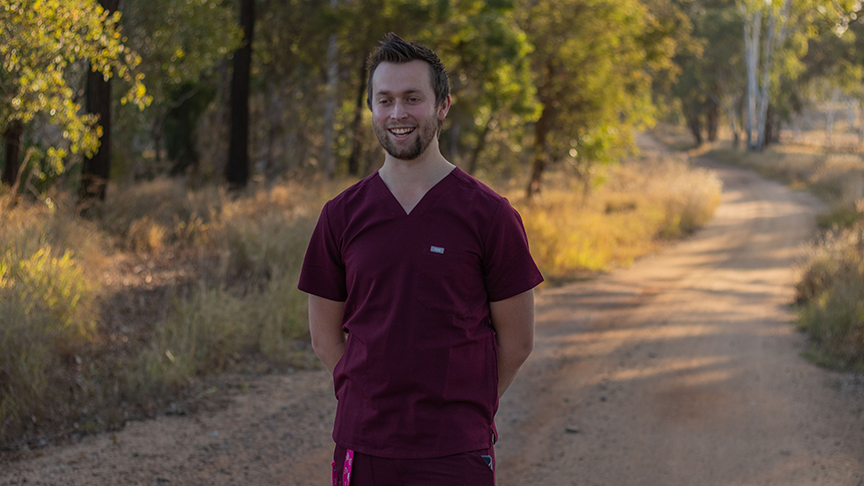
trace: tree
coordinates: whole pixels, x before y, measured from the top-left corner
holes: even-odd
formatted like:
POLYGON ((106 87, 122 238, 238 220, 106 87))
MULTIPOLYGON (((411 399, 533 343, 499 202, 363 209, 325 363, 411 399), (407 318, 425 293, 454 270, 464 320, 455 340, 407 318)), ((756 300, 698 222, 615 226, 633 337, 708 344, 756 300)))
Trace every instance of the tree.
POLYGON ((163 154, 167 149, 172 174, 181 174, 189 168, 198 169, 198 158, 194 149, 199 119, 209 106, 220 86, 216 75, 218 68, 227 62, 228 55, 241 46, 243 32, 237 22, 236 10, 230 3, 217 0, 149 0, 145 1, 124 2, 121 23, 129 44, 141 57, 140 71, 147 76, 148 92, 154 101, 144 112, 119 109, 118 118, 124 127, 124 142, 120 149, 129 152, 136 150, 135 137, 148 139, 152 144, 156 168, 163 170, 163 154), (148 134, 141 137, 137 135, 143 132, 148 134))
POLYGON ((525 192, 529 198, 541 190, 543 172, 551 161, 567 159, 572 165, 586 192, 590 189, 595 163, 608 163, 632 145, 631 128, 651 124, 653 111, 650 88, 653 74, 672 67, 668 61, 675 49, 674 35, 686 34, 689 28, 679 22, 681 18, 668 3, 658 2, 649 6, 638 1, 574 0, 565 1, 538 0, 521 2, 520 25, 536 49, 531 57, 535 83, 542 108, 540 117, 534 126, 534 144, 531 176, 525 192), (669 15, 657 15, 665 10, 669 15))
POLYGON ((775 1, 737 0, 744 22, 748 79, 748 150, 761 150, 764 145, 769 106, 773 106, 776 112, 787 111, 780 99, 791 100, 786 92, 771 87, 782 85, 787 80, 797 80, 805 71, 806 66, 802 61, 806 56, 812 39, 824 32, 823 26, 827 24, 839 35, 848 27, 848 20, 861 10, 861 4, 856 0, 841 0, 829 2, 824 0, 813 0, 793 2, 789 0, 775 1), (765 35, 759 35, 763 23, 767 30, 765 35), (756 140, 752 140, 752 130, 756 130, 756 140), (851 17, 847 16, 842 12, 851 12, 851 17))
POLYGON ((741 32, 743 28, 740 12, 733 0, 704 0, 694 2, 687 11, 693 30, 691 34, 692 42, 678 44, 680 48, 673 59, 681 73, 674 82, 673 93, 680 100, 686 121, 697 144, 701 144, 703 125, 707 125, 707 139, 712 142, 716 140, 720 111, 724 115, 736 145, 739 137, 740 127, 739 105, 746 85, 746 70, 743 63, 744 42, 742 36, 728 34, 732 32, 741 32))
MULTIPOLYGON (((801 60, 806 67, 800 78, 799 93, 806 89, 831 93, 831 97, 838 97, 841 92, 855 101, 858 106, 859 113, 864 112, 864 20, 862 4, 856 3, 846 6, 849 10, 843 11, 844 5, 838 5, 839 10, 831 11, 824 9, 826 15, 816 19, 814 27, 820 33, 809 40, 807 55, 801 60)), ((804 94, 795 93, 799 111, 808 100, 804 94)), ((859 114, 859 144, 864 142, 864 125, 859 114)))
MULTIPOLYGON (((82 62, 89 61, 92 70, 107 78, 118 77, 130 83, 129 89, 122 97, 121 102, 131 102, 142 109, 148 101, 142 75, 131 71, 141 62, 139 57, 125 46, 117 26, 119 13, 110 14, 94 0, 0 0, 0 56, 2 63, 0 74, 0 131, 10 140, 17 138, 19 148, 21 135, 35 116, 44 116, 52 123, 61 126, 65 144, 48 146, 45 154, 50 172, 61 173, 65 170, 64 157, 69 153, 93 154, 98 149, 102 132, 97 115, 83 114, 68 79, 82 62)), ((20 151, 10 150, 8 144, 4 181, 9 184, 17 175, 20 151)))
POLYGON ((765 1, 738 2, 744 21, 745 52, 747 71, 747 139, 749 152, 761 150, 765 142, 765 125, 770 97, 770 91, 775 52, 785 43, 790 12, 791 0, 783 0, 781 5, 774 5, 781 2, 765 1), (768 31, 764 41, 760 35, 763 12, 767 18, 768 31), (752 140, 753 124, 757 130, 756 141, 752 140), (759 62, 760 51, 764 59, 761 66, 759 62))
MULTIPOLYGON (((321 161, 325 174, 331 179, 335 174, 336 163, 333 144, 335 135, 334 118, 336 109, 338 82, 338 35, 335 31, 330 34, 328 41, 327 56, 327 79, 326 98, 324 118, 324 136, 321 161)), ((330 0, 330 7, 335 10, 338 6, 338 0, 330 0)))
MULTIPOLYGON (((82 166, 79 190, 79 202, 85 212, 88 208, 87 201, 92 200, 104 201, 106 193, 107 184, 110 177, 111 145, 111 80, 96 70, 94 64, 88 61, 90 68, 87 73, 86 86, 86 112, 95 116, 99 121, 101 132, 99 148, 91 154, 85 155, 82 166)), ((113 14, 117 9, 119 0, 99 0, 99 4, 108 15, 113 14)))
POLYGON ((233 72, 231 86, 231 130, 228 162, 226 166, 226 179, 230 186, 234 188, 244 187, 248 182, 250 173, 248 148, 249 142, 249 98, 255 18, 255 0, 241 0, 240 15, 240 24, 244 33, 242 46, 235 52, 233 72))
POLYGON ((432 39, 450 73, 451 93, 457 101, 451 108, 448 117, 450 128, 442 138, 446 139, 452 163, 461 163, 466 171, 473 174, 477 171, 488 140, 495 133, 504 134, 511 146, 517 144, 517 134, 526 125, 536 121, 540 114, 540 106, 536 98, 536 89, 532 77, 530 58, 532 47, 516 20, 515 3, 473 0, 460 2, 446 11, 430 30, 432 39), (459 156, 460 148, 469 153, 466 157, 459 156))

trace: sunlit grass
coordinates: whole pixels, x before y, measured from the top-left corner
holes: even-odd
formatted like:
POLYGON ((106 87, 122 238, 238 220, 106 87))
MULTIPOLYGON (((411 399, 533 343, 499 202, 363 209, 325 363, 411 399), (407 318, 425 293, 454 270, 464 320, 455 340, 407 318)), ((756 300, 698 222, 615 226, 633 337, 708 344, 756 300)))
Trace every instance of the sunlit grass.
POLYGON ((688 234, 709 221, 720 200, 721 183, 716 176, 704 170, 691 168, 683 159, 670 158, 647 158, 608 168, 605 183, 586 199, 575 183, 571 187, 564 178, 549 177, 563 182, 553 184, 534 200, 526 201, 517 193, 510 194, 523 219, 534 257, 546 278, 569 279, 632 264, 635 259, 656 250, 658 243, 688 234))
POLYGON ((810 357, 821 364, 833 367, 855 367, 864 370, 864 240, 863 227, 854 230, 838 229, 829 233, 818 243, 813 245, 802 269, 801 278, 796 286, 798 301, 802 304, 798 319, 799 326, 807 331, 818 347, 810 350, 810 357))
MULTIPOLYGON (((74 196, 55 195, 59 199, 13 204, 6 194, 0 216, 0 333, 0 428, 0 441, 19 436, 48 421, 78 420, 82 432, 121 426, 126 417, 152 413, 156 396, 173 396, 206 376, 226 371, 257 373, 318 365, 308 345, 306 295, 295 288, 306 246, 323 203, 351 184, 353 180, 290 182, 258 186, 234 195, 215 185, 191 189, 181 180, 159 179, 113 189, 95 221, 81 220, 75 212, 74 196), (147 296, 149 304, 131 320, 118 322, 117 311, 106 306, 147 296), (136 278, 128 272, 151 265, 178 269, 160 280, 136 278)), ((548 279, 570 278, 629 264, 636 258, 654 250, 659 242, 686 234, 707 221, 719 199, 719 182, 707 172, 690 169, 683 160, 646 159, 607 169, 604 184, 586 197, 561 174, 552 174, 546 191, 530 203, 521 198, 522 192, 504 190, 521 212, 537 262, 548 279)))
POLYGON ((97 308, 100 289, 98 276, 105 265, 103 237, 94 226, 85 222, 75 223, 75 216, 62 208, 67 201, 13 202, 8 194, 0 194, 0 321, 0 440, 22 431, 26 423, 41 420, 52 413, 52 407, 45 404, 68 401, 70 393, 56 389, 57 384, 64 382, 66 363, 74 359, 75 349, 92 339, 97 318, 97 308))

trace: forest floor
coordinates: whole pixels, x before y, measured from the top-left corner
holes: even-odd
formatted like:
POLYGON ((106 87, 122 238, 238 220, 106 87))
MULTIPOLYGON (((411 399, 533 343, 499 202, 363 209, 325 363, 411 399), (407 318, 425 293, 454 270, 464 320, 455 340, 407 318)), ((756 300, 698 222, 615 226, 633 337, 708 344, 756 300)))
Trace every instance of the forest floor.
MULTIPOLYGON (((792 190, 749 172, 700 159, 697 163, 716 172, 724 182, 723 198, 712 222, 691 237, 623 269, 580 282, 545 288, 537 293, 536 349, 503 399, 496 419, 501 439, 496 446, 498 485, 864 485, 864 380, 858 375, 826 371, 801 358, 807 338, 795 329, 792 310, 794 264, 814 231, 813 218, 823 207, 810 193, 792 190)), ((238 378, 225 407, 127 424, 122 431, 81 438, 78 443, 26 452, 0 466, 0 485, 45 484, 63 485, 268 484, 308 486, 328 483, 332 443, 330 436, 336 404, 327 371, 299 371, 291 374, 238 378)), ((646 139, 643 148, 662 150, 646 139)))

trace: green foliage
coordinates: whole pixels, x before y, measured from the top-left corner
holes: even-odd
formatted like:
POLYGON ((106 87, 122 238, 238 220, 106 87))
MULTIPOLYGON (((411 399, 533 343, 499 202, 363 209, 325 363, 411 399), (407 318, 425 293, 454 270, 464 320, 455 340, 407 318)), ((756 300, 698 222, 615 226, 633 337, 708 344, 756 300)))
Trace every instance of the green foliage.
POLYGON ((805 265, 801 280, 796 286, 798 301, 803 305, 798 319, 799 326, 807 331, 818 348, 819 361, 824 364, 843 367, 854 366, 864 366, 864 283, 864 240, 860 228, 856 230, 844 230, 830 233, 822 243, 812 249, 809 260, 805 265))
MULTIPOLYGON (((101 130, 94 116, 82 114, 75 89, 77 82, 68 78, 82 62, 88 61, 94 71, 102 73, 106 78, 118 77, 129 82, 129 90, 122 95, 122 101, 143 108, 149 101, 143 83, 143 74, 134 72, 140 61, 138 55, 126 47, 117 26, 121 14, 110 15, 94 0, 0 0, 0 58, 2 65, 0 72, 0 132, 16 119, 28 124, 38 113, 47 116, 51 123, 62 127, 63 138, 68 141, 71 153, 92 154, 98 149, 101 130)), ((67 154, 66 147, 51 147, 46 152, 56 169, 62 167, 61 159, 67 154)))
MULTIPOLYGON (((516 13, 512 2, 490 2, 476 0, 456 3, 448 10, 445 17, 429 28, 428 39, 418 39, 434 46, 448 69, 454 103, 448 115, 449 130, 457 130, 464 144, 475 149, 482 149, 490 130, 495 129, 493 136, 501 137, 502 131, 508 140, 515 141, 525 124, 536 121, 540 114, 540 106, 536 99, 536 89, 532 79, 530 56, 533 49, 525 33, 516 23, 516 13)), ((449 147, 451 159, 456 156, 458 147, 449 147)), ((450 134, 446 129, 441 138, 447 141, 450 134)))
MULTIPOLYGON (((45 418, 55 401, 51 385, 57 383, 62 363, 70 349, 88 339, 92 335, 96 317, 96 300, 100 287, 85 270, 80 260, 67 248, 60 257, 52 247, 52 240, 60 249, 68 245, 68 240, 76 240, 85 234, 54 219, 54 211, 38 207, 11 210, 5 206, 0 217, 0 224, 4 229, 0 237, 0 344, 0 440, 6 439, 26 421, 45 418)), ((82 253, 93 255, 92 250, 82 246, 82 253)))
MULTIPOLYGON (((653 124, 654 108, 651 97, 652 76, 659 71, 671 69, 669 58, 676 47, 673 35, 686 36, 688 26, 682 24, 676 31, 670 30, 662 10, 637 1, 571 0, 565 2, 541 0, 532 2, 520 2, 517 11, 518 23, 535 49, 530 57, 539 99, 543 110, 539 124, 548 132, 538 137, 534 151, 549 151, 551 161, 568 160, 586 186, 590 183, 592 167, 598 163, 610 163, 626 153, 633 146, 631 130, 653 124)), ((654 2, 659 6, 666 6, 669 14, 675 16, 676 10, 664 2, 654 2)))
POLYGON ((232 3, 215 0, 153 0, 128 2, 124 4, 121 22, 129 44, 142 58, 140 69, 146 77, 153 101, 150 107, 142 112, 121 109, 116 123, 124 128, 118 134, 116 147, 124 158, 133 161, 141 158, 140 150, 135 148, 142 136, 151 139, 155 150, 160 151, 167 147, 169 157, 174 163, 175 173, 198 162, 194 151, 197 123, 214 98, 219 80, 215 73, 232 52, 240 46, 242 35, 232 3))

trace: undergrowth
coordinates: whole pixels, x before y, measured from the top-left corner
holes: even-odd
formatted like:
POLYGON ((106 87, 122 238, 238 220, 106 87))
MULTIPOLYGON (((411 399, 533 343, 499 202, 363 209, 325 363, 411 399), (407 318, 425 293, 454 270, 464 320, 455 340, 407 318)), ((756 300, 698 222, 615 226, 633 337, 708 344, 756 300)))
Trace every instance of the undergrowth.
POLYGON ((817 216, 817 222, 823 233, 809 248, 800 265, 799 279, 796 284, 797 324, 809 334, 812 344, 805 355, 817 364, 835 369, 853 369, 864 370, 864 157, 860 154, 827 153, 816 147, 788 145, 772 147, 762 153, 749 153, 726 149, 715 149, 709 154, 712 158, 751 168, 764 175, 784 182, 795 188, 809 189, 827 204, 829 210, 817 216))
MULTIPOLYGON (((631 264, 636 258, 656 250, 658 243, 686 235, 709 221, 720 200, 721 184, 716 176, 704 170, 691 168, 685 160, 672 157, 661 158, 645 158, 608 168, 607 182, 587 198, 576 185, 571 186, 564 182, 553 184, 532 202, 514 196, 514 204, 522 216, 534 258, 544 275, 552 279, 567 279, 631 264)), ((567 178, 552 178, 563 182, 567 178)))
MULTIPOLYGON (((214 185, 191 190, 182 180, 159 179, 110 190, 106 203, 94 209, 92 222, 76 216, 74 196, 60 194, 37 201, 17 200, 0 194, 0 328, 0 445, 14 440, 37 446, 40 430, 52 427, 74 433, 116 429, 129 418, 152 415, 161 407, 175 409, 179 394, 224 371, 255 373, 318 365, 309 347, 306 296, 295 287, 306 246, 323 203, 354 181, 287 182, 230 193, 214 185)), ((627 264, 656 248, 657 242, 685 235, 709 219, 719 199, 720 183, 707 172, 690 169, 684 160, 642 160, 608 169, 606 183, 587 197, 556 176, 542 195, 531 202, 520 200, 521 193, 504 190, 521 212, 536 260, 548 279, 570 278, 627 264)))
POLYGON ((102 240, 95 226, 86 222, 75 222, 75 216, 58 208, 58 202, 47 200, 40 203, 14 205, 9 194, 0 194, 0 281, 0 422, 0 440, 19 432, 57 411, 51 404, 70 402, 69 387, 58 387, 67 377, 65 365, 74 358, 75 349, 88 343, 93 337, 97 317, 100 288, 98 276, 106 264, 103 254, 102 240))

